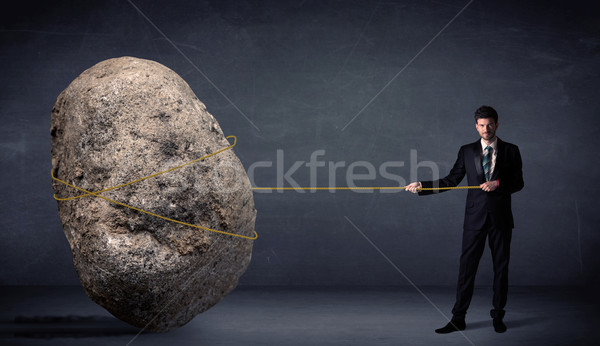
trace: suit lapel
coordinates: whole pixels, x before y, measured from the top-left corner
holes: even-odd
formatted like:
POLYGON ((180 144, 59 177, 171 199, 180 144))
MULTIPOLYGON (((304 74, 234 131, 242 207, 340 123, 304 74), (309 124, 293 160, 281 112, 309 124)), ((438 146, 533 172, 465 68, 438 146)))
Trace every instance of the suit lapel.
POLYGON ((479 140, 472 144, 473 154, 473 162, 476 169, 478 180, 482 182, 486 179, 484 179, 484 174, 482 165, 483 151, 480 142, 480 140, 479 140))

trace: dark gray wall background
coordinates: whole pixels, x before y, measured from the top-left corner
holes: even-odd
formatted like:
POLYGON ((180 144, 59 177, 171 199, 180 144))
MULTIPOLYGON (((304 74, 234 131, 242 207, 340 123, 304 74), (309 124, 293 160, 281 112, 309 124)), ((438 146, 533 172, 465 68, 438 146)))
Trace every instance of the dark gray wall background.
MULTIPOLYGON (((308 161, 313 150, 326 149, 323 161, 369 161, 376 167, 387 161, 403 161, 407 164, 393 172, 410 181, 410 149, 417 149, 418 159, 436 161, 445 175, 454 162, 459 146, 477 140, 471 113, 482 104, 493 105, 500 113, 499 137, 520 146, 524 163, 525 189, 513 196, 516 225, 513 235, 511 278, 513 285, 580 285, 600 282, 598 191, 599 84, 600 50, 600 16, 594 2, 564 1, 473 1, 349 126, 343 128, 469 1, 168 1, 133 0, 136 5, 260 128, 256 129, 126 1, 24 2, 3 10, 0 26, 0 182, 0 284, 78 284, 68 244, 62 231, 51 189, 49 120, 55 98, 79 73, 102 60, 126 55, 155 60, 180 73, 220 123, 225 133, 238 135, 237 153, 247 169, 253 162, 276 159, 276 150, 284 150, 286 170, 296 161, 308 161)), ((341 192, 255 194, 259 238, 255 243, 252 263, 240 283, 247 285, 401 285, 408 284, 345 219, 346 215, 418 285, 454 285, 458 263, 465 191, 451 191, 438 196, 419 197, 406 193, 363 193, 341 192)), ((275 167, 257 170, 256 184, 271 186, 276 183, 275 167)), ((487 249, 477 282, 490 285, 492 276, 487 249)), ((306 166, 292 176, 302 185, 310 183, 306 166)), ((319 167, 319 185, 327 185, 328 171, 319 167)), ((429 169, 419 169, 419 179, 431 178, 429 169)), ((368 185, 391 185, 377 173, 378 179, 368 185)), ((337 179, 343 183, 343 169, 337 179)))

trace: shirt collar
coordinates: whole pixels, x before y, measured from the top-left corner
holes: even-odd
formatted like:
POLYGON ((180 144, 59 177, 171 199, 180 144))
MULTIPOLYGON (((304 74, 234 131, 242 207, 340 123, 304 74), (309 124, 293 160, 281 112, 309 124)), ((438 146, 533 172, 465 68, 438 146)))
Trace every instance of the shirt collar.
MULTIPOLYGON (((496 136, 494 140, 490 145, 495 153, 497 148, 498 137, 496 136)), ((480 141, 480 142, 482 146, 482 151, 485 151, 485 148, 489 145, 484 142, 483 137, 480 141)))

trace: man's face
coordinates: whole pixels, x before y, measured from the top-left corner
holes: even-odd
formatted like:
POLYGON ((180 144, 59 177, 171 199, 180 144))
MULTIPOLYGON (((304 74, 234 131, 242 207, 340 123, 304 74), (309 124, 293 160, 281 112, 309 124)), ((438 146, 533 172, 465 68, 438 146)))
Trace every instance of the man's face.
POLYGON ((491 118, 486 118, 482 119, 477 119, 476 128, 481 137, 486 141, 493 141, 496 134, 496 130, 499 125, 491 118))

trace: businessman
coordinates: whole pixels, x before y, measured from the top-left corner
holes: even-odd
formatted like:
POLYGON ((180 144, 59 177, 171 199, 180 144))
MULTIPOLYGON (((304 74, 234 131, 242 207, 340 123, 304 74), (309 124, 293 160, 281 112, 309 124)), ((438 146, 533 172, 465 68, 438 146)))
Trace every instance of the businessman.
POLYGON ((521 190, 524 185, 522 174, 522 163, 518 146, 500 140, 496 135, 498 124, 498 114, 492 107, 482 106, 475 111, 476 130, 482 138, 473 143, 465 145, 460 148, 457 159, 452 169, 445 178, 432 181, 414 182, 406 186, 406 190, 421 195, 434 194, 448 190, 422 190, 422 188, 440 188, 457 186, 466 175, 469 186, 479 186, 481 189, 469 189, 467 195, 463 229, 462 247, 455 305, 452 310, 453 317, 447 325, 435 331, 442 334, 466 329, 465 317, 472 298, 476 272, 487 240, 491 251, 494 272, 493 289, 493 308, 490 313, 495 331, 499 333, 505 332, 507 328, 503 322, 508 288, 508 270, 512 230, 514 226, 511 205, 511 194, 521 190))

